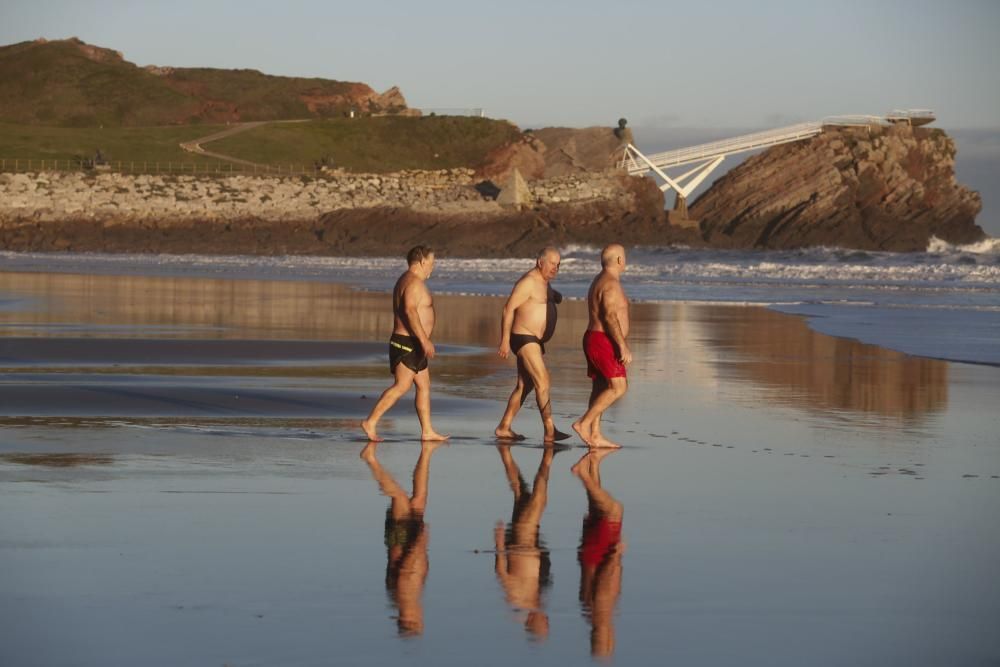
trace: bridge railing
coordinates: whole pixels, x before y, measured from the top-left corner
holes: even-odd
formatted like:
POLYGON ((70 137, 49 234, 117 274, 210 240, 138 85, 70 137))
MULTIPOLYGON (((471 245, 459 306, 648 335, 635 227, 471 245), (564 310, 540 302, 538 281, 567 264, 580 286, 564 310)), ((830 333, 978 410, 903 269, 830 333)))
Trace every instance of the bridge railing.
MULTIPOLYGON (((749 134, 681 149, 648 155, 646 157, 659 167, 679 166, 685 164, 714 158, 719 156, 798 140, 814 136, 822 132, 823 124, 819 122, 808 122, 777 129, 749 134)), ((637 167, 629 171, 646 171, 649 167, 639 162, 637 167)))

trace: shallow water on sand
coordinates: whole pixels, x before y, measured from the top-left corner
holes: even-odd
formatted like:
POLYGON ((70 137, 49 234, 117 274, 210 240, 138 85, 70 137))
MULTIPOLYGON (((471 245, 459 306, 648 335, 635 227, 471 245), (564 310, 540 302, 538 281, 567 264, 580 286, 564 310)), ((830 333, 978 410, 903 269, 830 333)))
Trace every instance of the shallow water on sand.
MULTIPOLYGON (((798 318, 758 308, 673 304, 635 306, 630 393, 608 415, 606 431, 626 447, 597 461, 575 442, 546 454, 530 403, 514 424, 528 440, 500 447, 491 435, 513 381, 513 368, 493 351, 500 299, 438 296, 440 359, 433 361, 435 427, 455 436, 443 447, 420 447, 411 403, 405 398, 383 424, 387 441, 367 450, 354 425, 389 381, 383 349, 391 324, 385 296, 311 282, 0 273, 0 622, 6 629, 1 664, 383 664, 400 658, 417 664, 571 664, 596 657, 622 664, 990 664, 1000 658, 1000 529, 999 369, 918 358, 813 332, 798 318)), ((566 430, 590 392, 578 346, 586 320, 579 302, 561 305, 559 330, 547 350, 557 422, 566 430)))

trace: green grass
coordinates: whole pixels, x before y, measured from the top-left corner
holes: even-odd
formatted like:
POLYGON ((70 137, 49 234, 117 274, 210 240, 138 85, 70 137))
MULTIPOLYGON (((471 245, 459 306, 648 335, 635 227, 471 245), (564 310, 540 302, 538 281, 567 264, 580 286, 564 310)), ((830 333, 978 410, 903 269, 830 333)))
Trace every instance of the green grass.
POLYGON ((210 134, 225 127, 204 125, 145 128, 120 127, 106 128, 81 128, 49 127, 0 123, 0 157, 5 159, 60 160, 72 160, 80 157, 91 158, 99 148, 108 160, 117 161, 203 162, 207 159, 187 152, 179 148, 179 143, 210 134))
MULTIPOLYGON (((382 173, 410 169, 476 168, 482 164, 490 151, 518 139, 520 132, 507 122, 471 117, 433 117, 419 118, 388 116, 367 118, 318 120, 300 123, 278 123, 265 125, 203 146, 208 150, 266 165, 308 170, 322 157, 332 158, 332 165, 356 172, 382 173)), ((5 169, 13 170, 12 159, 20 160, 19 169, 26 170, 25 161, 90 159, 99 148, 110 162, 132 163, 135 170, 153 170, 153 163, 179 163, 198 164, 200 168, 218 163, 217 158, 200 156, 183 151, 178 144, 221 131, 225 126, 195 125, 139 128, 131 127, 85 128, 51 127, 0 123, 0 159, 6 159, 5 169)), ((231 168, 239 172, 245 168, 237 165, 231 168)))
POLYGON ((164 75, 156 74, 125 60, 110 50, 96 48, 75 40, 59 40, 46 43, 24 42, 0 47, 0 122, 76 127, 125 126, 140 127, 207 122, 270 120, 341 116, 356 106, 359 112, 394 112, 398 109, 382 109, 360 102, 373 92, 367 85, 316 78, 272 76, 253 70, 227 70, 207 68, 177 68, 164 75), (322 101, 311 110, 306 100, 322 101))
POLYGON ((303 123, 266 125, 205 145, 205 149, 262 164, 312 163, 324 157, 332 158, 332 166, 352 171, 381 173, 409 169, 439 169, 481 166, 490 151, 516 140, 520 135, 517 128, 505 122, 486 118, 437 116, 421 118, 387 116, 367 118, 318 120, 303 123))

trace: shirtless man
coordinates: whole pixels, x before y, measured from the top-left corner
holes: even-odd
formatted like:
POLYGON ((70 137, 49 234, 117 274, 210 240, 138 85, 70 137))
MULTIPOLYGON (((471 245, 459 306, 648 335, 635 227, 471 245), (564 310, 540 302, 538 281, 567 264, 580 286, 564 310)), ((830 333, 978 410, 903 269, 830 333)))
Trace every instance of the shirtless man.
POLYGON ((505 360, 512 352, 517 358, 517 383, 509 398, 506 410, 495 432, 498 438, 520 440, 524 437, 511 430, 513 419, 532 390, 534 390, 544 429, 544 441, 547 445, 570 436, 555 429, 549 396, 550 382, 549 375, 543 359, 544 345, 553 335, 556 322, 556 305, 562 301, 562 295, 550 286, 550 282, 557 275, 561 260, 559 250, 547 246, 539 253, 535 267, 523 275, 515 285, 503 309, 501 325, 501 337, 498 353, 505 360))
POLYGON ((588 365, 588 375, 592 380, 592 389, 587 412, 571 426, 591 448, 619 448, 620 445, 609 440, 601 433, 600 422, 603 412, 626 393, 627 388, 626 367, 632 360, 632 355, 626 341, 629 331, 629 319, 628 302, 620 282, 620 277, 626 267, 625 249, 621 245, 613 244, 604 248, 601 255, 602 270, 592 283, 588 295, 589 325, 582 342, 588 365))
POLYGON ((415 405, 421 428, 421 441, 445 441, 449 436, 439 434, 433 429, 430 411, 430 376, 427 361, 435 357, 435 348, 430 338, 435 322, 435 314, 431 295, 425 283, 433 271, 435 259, 433 250, 418 244, 407 253, 408 269, 398 280, 393 291, 394 328, 389 344, 390 373, 395 377, 395 383, 382 393, 368 417, 360 424, 369 441, 378 442, 384 439, 377 436, 377 424, 382 415, 407 393, 412 384, 416 385, 415 405))

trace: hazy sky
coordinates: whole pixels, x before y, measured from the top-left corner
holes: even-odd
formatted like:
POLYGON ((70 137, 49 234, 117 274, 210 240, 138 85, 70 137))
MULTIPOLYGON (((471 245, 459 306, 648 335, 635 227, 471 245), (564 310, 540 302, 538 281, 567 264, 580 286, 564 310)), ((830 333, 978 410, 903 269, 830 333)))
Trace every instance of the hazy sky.
POLYGON ((399 84, 412 107, 484 107, 490 116, 511 119, 524 127, 606 125, 625 115, 634 127, 763 127, 845 113, 882 113, 894 108, 933 108, 943 128, 1000 127, 1000 0, 827 2, 731 1, 674 3, 650 0, 469 2, 396 0, 228 2, 177 0, 153 3, 109 0, 0 0, 0 43, 76 36, 90 43, 117 49, 135 64, 253 68, 272 74, 315 76, 365 82, 380 90, 399 84))

